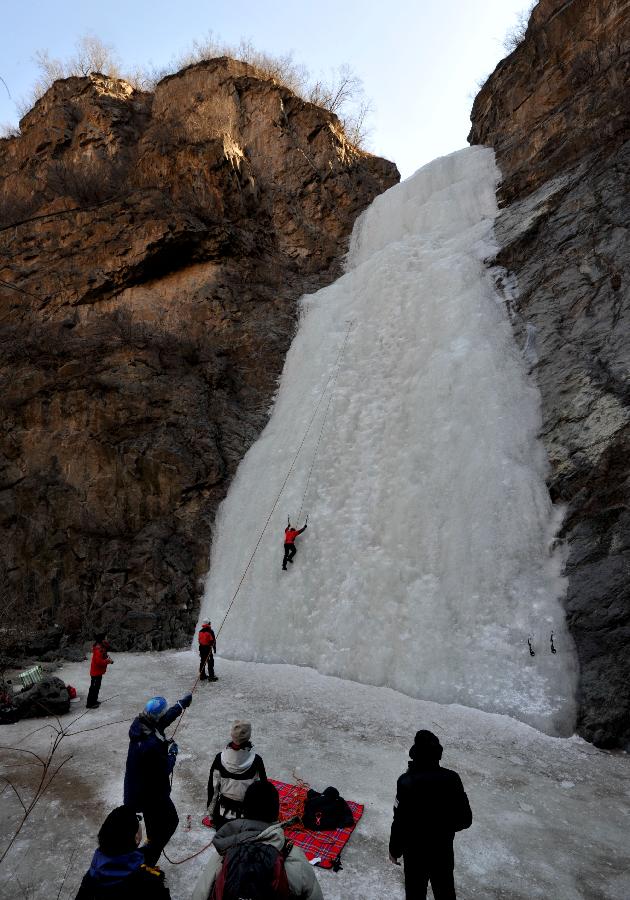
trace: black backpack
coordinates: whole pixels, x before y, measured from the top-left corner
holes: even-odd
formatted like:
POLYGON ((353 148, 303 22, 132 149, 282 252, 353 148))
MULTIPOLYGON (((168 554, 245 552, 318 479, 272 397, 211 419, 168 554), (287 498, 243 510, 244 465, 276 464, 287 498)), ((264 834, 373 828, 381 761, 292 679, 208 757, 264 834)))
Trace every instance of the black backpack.
POLYGON ((312 789, 308 790, 302 821, 305 828, 316 831, 331 830, 354 826, 354 818, 351 810, 347 803, 339 794, 338 789, 328 786, 322 794, 312 789))
POLYGON ((209 900, 289 900, 289 887, 285 867, 285 860, 293 845, 286 843, 282 852, 271 845, 254 841, 247 841, 228 849, 223 858, 222 865, 210 894, 209 900))

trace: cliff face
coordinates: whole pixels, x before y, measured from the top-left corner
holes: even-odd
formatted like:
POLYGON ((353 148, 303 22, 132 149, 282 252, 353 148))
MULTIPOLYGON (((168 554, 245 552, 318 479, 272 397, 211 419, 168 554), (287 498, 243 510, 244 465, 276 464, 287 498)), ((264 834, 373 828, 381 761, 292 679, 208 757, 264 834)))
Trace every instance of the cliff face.
POLYGON ((496 228, 501 250, 496 261, 517 276, 519 292, 509 305, 517 335, 526 347, 542 394, 543 434, 552 465, 549 487, 553 499, 567 507, 562 536, 568 545, 566 616, 577 645, 581 669, 578 730, 601 747, 630 745, 630 375, 630 246, 628 238, 630 223, 630 104, 628 100, 630 64, 630 3, 619 0, 543 0, 534 9, 524 41, 494 72, 474 102, 470 141, 494 146, 503 177, 500 193, 504 207, 496 228))
MULTIPOLYGON (((57 82, 21 122, 21 137, 0 141, 0 311, 3 339, 0 348, 0 574, 13 610, 26 617, 41 652, 106 629, 119 649, 179 646, 190 640, 198 608, 199 578, 207 568, 214 515, 240 459, 264 426, 295 323, 295 299, 337 277, 354 219, 377 195, 400 180, 395 165, 361 152, 346 142, 335 116, 309 104, 240 63, 223 59, 196 65, 160 82, 153 95, 135 91, 126 83, 96 75, 57 82)), ((247 531, 233 538, 247 544, 247 531)))

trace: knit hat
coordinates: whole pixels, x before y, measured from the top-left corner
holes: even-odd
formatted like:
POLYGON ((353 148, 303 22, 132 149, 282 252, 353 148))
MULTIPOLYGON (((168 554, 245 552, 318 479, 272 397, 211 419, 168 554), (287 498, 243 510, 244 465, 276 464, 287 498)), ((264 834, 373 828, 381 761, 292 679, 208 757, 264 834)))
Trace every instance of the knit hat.
POLYGON ((243 812, 245 818, 270 823, 275 822, 279 819, 280 800, 277 788, 270 781, 255 781, 247 788, 243 802, 243 812))
POLYGON ((431 732, 427 730, 419 730, 415 736, 414 744, 409 751, 409 755, 413 760, 432 761, 440 761, 443 750, 438 738, 431 732))
POLYGON ((252 728, 250 723, 236 720, 233 724, 231 730, 231 739, 234 744, 242 745, 250 741, 252 728))
POLYGON ((125 805, 116 808, 108 815, 100 829, 98 835, 99 849, 107 856, 118 856, 136 850, 136 836, 139 826, 139 821, 135 811, 125 805))

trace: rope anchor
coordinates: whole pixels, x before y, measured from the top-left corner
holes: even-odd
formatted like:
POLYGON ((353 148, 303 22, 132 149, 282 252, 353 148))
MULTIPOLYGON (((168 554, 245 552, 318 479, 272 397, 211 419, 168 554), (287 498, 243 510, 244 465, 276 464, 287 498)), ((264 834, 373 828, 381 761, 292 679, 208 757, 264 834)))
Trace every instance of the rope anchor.
POLYGON ((553 632, 551 632, 550 639, 550 649, 552 654, 556 654, 557 652, 556 648, 554 644, 554 639, 553 641, 554 636, 553 632))
POLYGON ((532 646, 531 639, 532 641, 532 636, 530 635, 527 640, 527 642, 529 649, 529 653, 531 657, 535 657, 535 652, 532 646))

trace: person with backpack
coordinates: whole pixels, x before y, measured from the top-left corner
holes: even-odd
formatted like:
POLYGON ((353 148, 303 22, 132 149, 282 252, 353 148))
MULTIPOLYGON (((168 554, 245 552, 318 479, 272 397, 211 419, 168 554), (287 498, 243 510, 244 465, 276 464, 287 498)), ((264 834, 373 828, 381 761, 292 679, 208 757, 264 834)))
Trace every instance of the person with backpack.
POLYGON ((192 703, 192 694, 188 693, 173 706, 169 708, 165 697, 155 697, 148 701, 140 715, 133 722, 129 731, 129 744, 124 781, 124 804, 133 811, 144 815, 148 843, 143 847, 146 863, 152 866, 156 864, 163 850, 175 831, 179 821, 176 809, 171 799, 171 774, 174 768, 178 751, 177 743, 165 736, 164 731, 192 703))
POLYGON ((203 622, 198 636, 200 661, 199 676, 200 680, 207 680, 216 681, 214 670, 214 654, 216 651, 216 638, 213 630, 211 626, 211 622, 208 620, 203 622))
POLYGON ((249 786, 254 782, 267 780, 263 758, 254 752, 251 740, 252 725, 248 722, 234 721, 231 730, 231 739, 224 750, 216 755, 210 770, 207 792, 207 805, 214 827, 218 829, 229 819, 242 817, 244 796, 249 786))
POLYGON ((166 885, 164 873, 159 869, 146 864, 144 852, 139 846, 142 839, 141 817, 127 806, 116 807, 107 817, 98 833, 98 848, 94 853, 90 868, 83 878, 75 900, 157 900, 170 900, 170 893, 166 885))
POLYGON ((307 529, 308 516, 304 526, 302 529, 295 529, 291 524, 289 518, 287 528, 285 529, 284 546, 284 556, 282 564, 282 569, 286 571, 287 569, 287 562, 292 563, 297 552, 297 549, 295 545, 295 539, 307 529))
POLYGON ((414 744, 410 749, 408 769, 398 780, 389 848, 390 861, 398 866, 401 855, 404 861, 405 895, 408 900, 419 900, 427 897, 427 886, 431 883, 434 900, 456 900, 453 872, 454 868, 453 844, 455 832, 466 829, 472 824, 472 815, 468 799, 458 773, 439 766, 443 750, 437 737, 431 731, 421 730, 416 733, 414 744))
POLYGON ((109 645, 106 633, 96 633, 95 640, 92 649, 90 672, 91 681, 86 703, 86 709, 92 709, 100 707, 98 697, 102 681, 102 677, 106 672, 108 665, 115 663, 108 655, 109 645))
POLYGON ((323 895, 312 866, 308 862, 302 850, 286 840, 282 827, 278 821, 280 804, 277 788, 270 781, 256 781, 248 787, 243 801, 244 817, 227 823, 217 833, 214 840, 214 851, 198 878, 191 900, 238 900, 243 897, 252 900, 269 900, 273 898, 299 898, 303 900, 323 900, 323 895))

